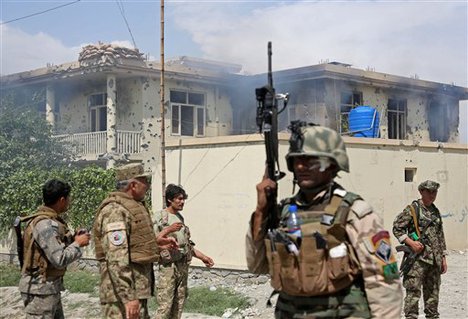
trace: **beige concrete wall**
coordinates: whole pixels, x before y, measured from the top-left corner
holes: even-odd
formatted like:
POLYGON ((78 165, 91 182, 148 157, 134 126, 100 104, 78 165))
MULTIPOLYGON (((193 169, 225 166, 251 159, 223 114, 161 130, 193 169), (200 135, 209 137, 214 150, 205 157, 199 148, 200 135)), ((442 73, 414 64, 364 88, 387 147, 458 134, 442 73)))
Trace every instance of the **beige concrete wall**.
MULTIPOLYGON (((257 133, 252 135, 228 136, 213 138, 183 139, 179 148, 179 141, 174 140, 167 142, 166 163, 167 183, 175 183, 183 185, 189 195, 183 214, 190 229, 197 248, 214 258, 217 266, 223 268, 245 269, 244 238, 250 216, 256 205, 256 194, 255 187, 263 173, 265 156, 263 141, 257 133)), ((374 207, 375 212, 382 217, 386 228, 390 230, 394 217, 412 200, 418 198, 417 186, 422 180, 431 179, 438 181, 441 185, 436 203, 442 214, 448 249, 468 249, 468 146, 456 144, 422 143, 416 145, 408 141, 349 138, 344 137, 350 158, 351 173, 340 173, 337 182, 341 184, 348 190, 359 194, 374 207), (413 182, 404 182, 404 168, 416 168, 416 174, 413 182)), ((160 173, 155 171, 153 181, 153 206, 155 210, 161 208, 161 184, 160 173)), ((289 173, 279 182, 279 198, 292 195, 292 177, 289 173)), ((0 241, 0 253, 13 253, 16 248, 11 236, 0 241)), ((286 133, 280 137, 280 154, 282 170, 286 171, 284 159, 288 146, 286 133)), ((93 257, 92 251, 88 251, 86 256, 93 257)), ((201 265, 196 259, 193 264, 201 265)))
MULTIPOLYGON (((198 248, 214 258, 219 267, 236 268, 245 269, 244 237, 250 215, 255 207, 256 201, 255 185, 263 175, 264 147, 257 134, 256 135, 228 136, 215 139, 184 139, 180 150, 177 143, 168 148, 166 162, 167 183, 181 183, 187 191, 189 197, 183 212, 198 248)), ((442 183, 436 203, 442 213, 446 237, 449 249, 468 249, 467 235, 468 231, 468 149, 467 145, 429 143, 414 145, 410 142, 400 143, 401 141, 345 138, 351 162, 351 174, 341 173, 337 181, 350 191, 358 193, 373 206, 375 210, 383 219, 386 228, 390 230, 394 217, 412 200, 418 198, 417 185, 423 180, 432 179, 442 183), (415 180, 411 182, 404 182, 404 168, 416 168, 415 180)), ((280 197, 291 195, 291 177, 289 173, 279 184, 280 197)), ((156 173, 153 194, 158 194, 154 199, 155 207, 160 207, 160 180, 156 173)), ((287 148, 287 140, 281 140, 280 155, 283 159, 287 148)), ((285 162, 281 159, 282 169, 286 171, 285 162)))

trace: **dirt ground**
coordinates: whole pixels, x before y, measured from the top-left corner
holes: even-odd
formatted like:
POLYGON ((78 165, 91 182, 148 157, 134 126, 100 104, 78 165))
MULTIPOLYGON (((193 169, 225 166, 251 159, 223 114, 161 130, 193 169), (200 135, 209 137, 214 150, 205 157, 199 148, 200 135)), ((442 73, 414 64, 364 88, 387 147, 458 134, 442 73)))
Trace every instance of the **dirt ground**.
MULTIPOLYGON (((448 273, 443 275, 440 296, 439 310, 441 319, 453 319, 468 318, 468 252, 452 251, 448 257, 448 273)), ((255 285, 239 287, 233 287, 233 288, 249 297, 252 302, 252 307, 244 311, 227 310, 222 317, 212 317, 204 315, 184 313, 183 319, 248 318, 264 319, 273 318, 273 308, 266 308, 266 301, 272 291, 268 283, 255 285)), ((66 318, 73 319, 78 319, 99 318, 100 314, 98 298, 92 297, 86 294, 72 294, 68 292, 63 292, 62 299, 66 318)), ((0 289, 0 318, 23 319, 22 307, 22 302, 17 287, 4 287, 0 289)), ((425 318, 421 309, 419 318, 425 318)), ((422 308, 422 300, 420 305, 422 308)))

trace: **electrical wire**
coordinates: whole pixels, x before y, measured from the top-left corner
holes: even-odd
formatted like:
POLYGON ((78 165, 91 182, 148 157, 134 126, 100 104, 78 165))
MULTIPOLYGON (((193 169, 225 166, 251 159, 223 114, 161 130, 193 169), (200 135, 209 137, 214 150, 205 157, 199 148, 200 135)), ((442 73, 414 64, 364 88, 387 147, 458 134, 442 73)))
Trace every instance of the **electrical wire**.
POLYGON ((52 11, 60 8, 74 4, 81 1, 82 0, 75 0, 75 1, 57 6, 49 9, 31 14, 28 15, 3 22, 0 23, 0 25, 4 25, 9 23, 25 19, 31 17, 35 16, 52 11))
POLYGON ((207 149, 199 161, 188 175, 184 183, 184 185, 187 184, 192 174, 196 171, 199 166, 203 161, 203 160, 209 152, 210 148, 207 148, 207 149))
MULTIPOLYGON (((244 145, 230 160, 226 162, 226 163, 210 180, 204 185, 201 188, 196 194, 190 197, 187 201, 188 202, 192 200, 198 196, 199 194, 203 192, 205 188, 213 182, 227 167, 228 166, 233 162, 246 147, 248 145, 244 145)), ((246 139, 246 142, 250 136, 249 134, 246 139)))
POLYGON ((132 41, 133 44, 135 49, 137 49, 136 41, 135 40, 128 22, 126 17, 125 12, 122 1, 120 0, 116 0, 116 3, 119 8, 121 14, 124 20, 127 27, 129 33, 131 37, 132 41))

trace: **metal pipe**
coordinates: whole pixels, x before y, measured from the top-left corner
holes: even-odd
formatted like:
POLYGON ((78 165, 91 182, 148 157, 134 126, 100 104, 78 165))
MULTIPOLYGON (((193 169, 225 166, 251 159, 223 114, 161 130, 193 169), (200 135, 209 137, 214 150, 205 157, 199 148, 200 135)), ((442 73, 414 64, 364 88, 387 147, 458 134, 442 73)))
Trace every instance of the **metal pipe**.
POLYGON ((165 198, 166 175, 165 152, 165 96, 164 73, 165 69, 164 67, 165 63, 164 58, 164 0, 160 0, 160 13, 161 17, 160 24, 160 62, 161 66, 160 77, 160 105, 161 127, 161 134, 160 138, 161 146, 161 176, 162 198, 162 208, 164 208, 166 203, 165 198))

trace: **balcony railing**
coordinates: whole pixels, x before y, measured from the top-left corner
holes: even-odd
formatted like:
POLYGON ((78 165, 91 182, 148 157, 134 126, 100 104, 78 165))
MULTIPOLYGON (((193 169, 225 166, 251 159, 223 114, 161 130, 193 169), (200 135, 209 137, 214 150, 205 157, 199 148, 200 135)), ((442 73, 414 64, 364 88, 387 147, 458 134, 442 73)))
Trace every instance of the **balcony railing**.
POLYGON ((141 132, 129 131, 117 131, 117 153, 120 154, 129 154, 138 153, 140 152, 141 140, 141 132))
MULTIPOLYGON (((62 142, 66 143, 67 147, 69 147, 72 152, 78 155, 90 155, 97 154, 95 155, 105 154, 107 151, 107 140, 106 131, 102 131, 96 132, 81 133, 57 135, 52 137, 62 142)), ((116 130, 116 153, 121 154, 131 154, 140 152, 141 138, 141 132, 116 130)))

